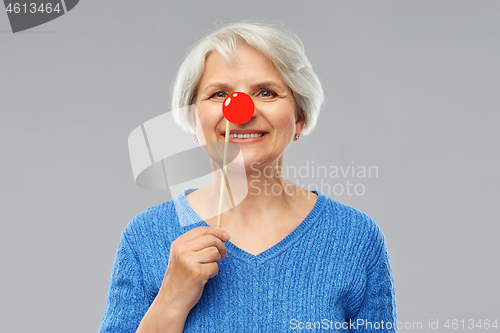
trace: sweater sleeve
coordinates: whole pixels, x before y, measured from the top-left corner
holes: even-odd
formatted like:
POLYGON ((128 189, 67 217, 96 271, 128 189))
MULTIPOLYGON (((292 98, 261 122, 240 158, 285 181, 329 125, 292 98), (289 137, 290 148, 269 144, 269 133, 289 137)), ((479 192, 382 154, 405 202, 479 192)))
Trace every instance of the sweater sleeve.
POLYGON ((147 311, 150 305, 144 286, 143 276, 140 263, 137 259, 127 239, 126 233, 123 231, 121 237, 116 254, 111 274, 104 315, 101 324, 99 333, 115 333, 136 332, 141 320, 147 311))
POLYGON ((367 274, 366 287, 362 304, 357 314, 351 319, 350 326, 350 331, 359 333, 362 332, 397 332, 396 309, 395 291, 391 268, 384 236, 380 230, 378 237, 381 243, 378 252, 373 263, 367 270, 367 274))

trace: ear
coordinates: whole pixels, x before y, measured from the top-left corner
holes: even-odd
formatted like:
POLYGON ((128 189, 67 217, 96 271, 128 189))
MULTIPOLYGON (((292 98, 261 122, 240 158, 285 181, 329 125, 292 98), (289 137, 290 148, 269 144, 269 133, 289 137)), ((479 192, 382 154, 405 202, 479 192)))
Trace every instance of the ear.
POLYGON ((305 118, 304 114, 302 110, 298 110, 296 116, 296 127, 295 134, 299 134, 300 135, 302 133, 305 121, 305 118))

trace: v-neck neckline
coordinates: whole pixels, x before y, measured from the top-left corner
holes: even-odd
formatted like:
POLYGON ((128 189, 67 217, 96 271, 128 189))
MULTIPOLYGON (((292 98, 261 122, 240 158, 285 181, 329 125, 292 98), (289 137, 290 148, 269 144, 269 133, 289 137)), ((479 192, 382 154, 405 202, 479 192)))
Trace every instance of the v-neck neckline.
MULTIPOLYGON (((314 223, 318 218, 325 206, 326 196, 314 189, 312 192, 319 195, 312 209, 303 221, 285 237, 277 243, 259 254, 254 255, 240 248, 229 241, 225 242, 226 247, 228 250, 228 254, 249 263, 260 263, 264 261, 275 257, 282 253, 287 249, 307 231, 314 223)), ((191 225, 198 224, 197 226, 210 226, 196 213, 187 200, 186 196, 198 188, 188 188, 181 193, 173 200, 175 205, 181 227, 186 227, 191 225)))

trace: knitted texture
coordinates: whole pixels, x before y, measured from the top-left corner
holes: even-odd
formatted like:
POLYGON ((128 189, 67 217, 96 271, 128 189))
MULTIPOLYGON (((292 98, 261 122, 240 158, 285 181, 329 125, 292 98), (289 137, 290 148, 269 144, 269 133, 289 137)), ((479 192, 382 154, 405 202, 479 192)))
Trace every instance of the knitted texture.
MULTIPOLYGON (((184 332, 288 332, 296 331, 383 332, 396 332, 396 306, 393 279, 383 233, 372 218, 359 211, 313 190, 318 196, 316 204, 300 225, 281 241, 269 249, 255 256, 240 249, 230 242, 225 242, 229 256, 221 260, 218 275, 208 280, 200 300, 190 312, 185 324, 184 332)), ((206 225, 188 204, 186 195, 195 189, 189 189, 171 201, 152 207, 133 218, 122 233, 112 270, 104 315, 99 332, 135 332, 141 320, 158 293, 167 267, 171 243, 179 236, 193 228, 206 225), (178 215, 193 219, 193 223, 181 226, 178 215)))

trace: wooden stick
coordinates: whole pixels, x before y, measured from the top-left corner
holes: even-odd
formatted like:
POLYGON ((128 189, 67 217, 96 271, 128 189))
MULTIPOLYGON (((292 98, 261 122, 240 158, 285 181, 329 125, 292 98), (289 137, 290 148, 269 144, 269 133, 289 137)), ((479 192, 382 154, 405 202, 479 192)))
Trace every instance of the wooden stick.
POLYGON ((221 167, 222 174, 220 192, 219 206, 218 215, 217 228, 221 229, 223 201, 224 189, 224 188, 226 184, 226 171, 227 157, 228 145, 230 133, 230 122, 227 120, 225 135, 224 154, 222 168, 221 167))

